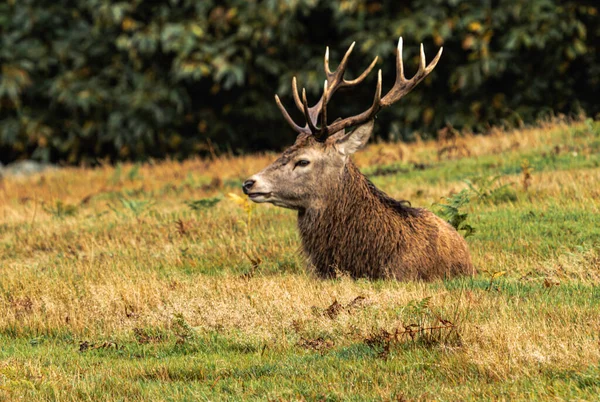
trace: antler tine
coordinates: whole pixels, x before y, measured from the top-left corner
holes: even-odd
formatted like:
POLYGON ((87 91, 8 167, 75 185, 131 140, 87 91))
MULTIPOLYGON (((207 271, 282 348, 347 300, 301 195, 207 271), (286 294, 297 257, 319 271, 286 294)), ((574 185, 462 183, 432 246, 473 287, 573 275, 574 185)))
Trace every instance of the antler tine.
POLYGON ((393 87, 382 99, 381 106, 386 107, 394 103, 408 93, 434 69, 441 56, 443 48, 440 48, 436 56, 428 66, 426 62, 423 44, 421 44, 420 49, 419 67, 417 73, 410 79, 406 79, 404 76, 402 54, 402 38, 400 38, 397 51, 397 72, 396 81, 393 87))
POLYGON ((373 119, 382 106, 381 102, 382 86, 382 71, 378 70, 378 80, 373 102, 370 108, 363 112, 355 116, 352 116, 345 119, 334 122, 332 125, 326 128, 328 133, 332 134, 347 128, 367 121, 373 119))
POLYGON ((275 99, 276 103, 283 115, 285 119, 288 123, 294 130, 295 131, 299 133, 306 133, 309 131, 304 127, 302 127, 296 124, 287 111, 280 100, 278 96, 279 95, 275 95, 275 99))
POLYGON ((302 90, 302 98, 304 113, 308 127, 313 134, 314 135, 318 133, 318 131, 313 122, 311 116, 307 100, 305 87, 302 90))
POLYGON ((378 80, 376 89, 376 93, 374 101, 374 105, 377 104, 378 106, 380 105, 382 89, 382 72, 381 68, 378 72, 378 80))
POLYGON ((347 86, 356 85, 362 82, 368 75, 372 70, 376 64, 378 60, 378 56, 377 55, 374 59, 364 72, 358 77, 352 80, 343 80, 344 86, 347 86))
POLYGON ((374 117, 374 115, 378 112, 381 107, 381 103, 382 83, 382 72, 381 68, 378 72, 378 80, 373 102, 371 106, 368 110, 370 116, 374 117))
MULTIPOLYGON (((324 134, 326 130, 327 126, 327 105, 329 97, 329 89, 328 82, 326 79, 324 82, 324 87, 323 94, 321 100, 321 134, 324 134)), ((322 138, 317 138, 320 139, 322 138)))
POLYGON ((396 81, 397 82, 405 81, 403 62, 402 51, 403 53, 403 39, 404 38, 400 37, 398 43, 396 57, 396 66, 397 70, 396 81))
POLYGON ((441 57, 443 51, 443 47, 440 47, 440 48, 438 52, 434 58, 429 64, 426 69, 426 74, 429 74, 436 66, 441 57))
POLYGON ((424 47, 422 43, 420 45, 420 60, 418 72, 417 74, 421 74, 425 72, 426 64, 426 60, 424 51, 424 47))
POLYGON ((298 93, 297 80, 295 76, 294 76, 292 80, 292 92, 295 104, 299 111, 304 112, 304 109, 298 93))
POLYGON ((328 82, 330 82, 332 90, 332 95, 336 88, 359 84, 365 79, 375 66, 378 60, 377 55, 364 72, 358 77, 352 80, 345 80, 343 77, 348 63, 349 57, 352 52, 356 42, 353 42, 345 54, 339 65, 334 72, 331 72, 329 66, 329 47, 326 48, 325 61, 325 70, 328 82))
POLYGON ((346 52, 342 60, 339 65, 333 73, 329 72, 328 75, 328 80, 333 77, 329 77, 331 76, 335 76, 336 80, 337 81, 341 81, 343 80, 343 76, 346 69, 350 54, 351 54, 356 43, 354 40, 346 52))

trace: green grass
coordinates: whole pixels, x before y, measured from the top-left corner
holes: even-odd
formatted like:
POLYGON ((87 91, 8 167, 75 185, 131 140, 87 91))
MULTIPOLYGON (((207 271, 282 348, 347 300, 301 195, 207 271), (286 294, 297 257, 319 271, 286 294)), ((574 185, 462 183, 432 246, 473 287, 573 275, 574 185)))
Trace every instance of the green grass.
POLYGON ((396 197, 439 212, 439 206, 466 190, 469 201, 459 208, 475 231, 467 240, 479 272, 476 276, 423 283, 316 278, 306 269, 292 211, 262 205, 246 210, 226 195, 237 190, 240 179, 267 164, 270 156, 219 159, 212 162, 163 163, 155 166, 127 165, 96 170, 74 169, 26 179, 6 179, 1 195, 0 247, 0 400, 556 400, 597 400, 600 391, 600 213, 599 123, 588 121, 463 140, 471 157, 437 160, 435 143, 408 146, 409 159, 370 162, 382 157, 376 146, 365 150, 359 162, 379 187, 396 197), (527 159, 532 177, 526 186, 522 167, 527 159), (407 328, 422 328, 413 334, 407 328))
MULTIPOLYGON (((136 399, 140 400, 205 399, 292 398, 340 400, 391 399, 401 397, 451 400, 461 397, 477 399, 500 398, 574 398, 595 399, 600 385, 600 367, 593 365, 584 370, 556 369, 541 364, 533 376, 516 376, 506 379, 499 378, 498 374, 464 362, 460 347, 450 350, 411 343, 393 346, 389 354, 383 358, 377 349, 358 340, 350 341, 322 352, 303 349, 287 339, 276 344, 254 340, 244 340, 244 336, 224 337, 217 332, 198 336, 179 345, 170 333, 155 344, 143 344, 130 339, 119 340, 96 349, 82 350, 75 341, 41 337, 29 339, 2 337, 3 346, 0 358, 12 365, 3 369, 3 387, 26 398, 71 399, 136 399), (65 380, 72 392, 64 394, 65 380), (280 343, 292 343, 284 348, 280 343)), ((535 297, 535 303, 570 306, 589 307, 580 294, 558 291, 541 299, 535 297)), ((520 288, 497 296, 504 301, 519 297, 526 300, 530 294, 538 294, 538 289, 520 288)), ((515 316, 526 316, 533 313, 527 307, 514 309, 515 316)), ((575 326, 578 322, 565 322, 575 326)))

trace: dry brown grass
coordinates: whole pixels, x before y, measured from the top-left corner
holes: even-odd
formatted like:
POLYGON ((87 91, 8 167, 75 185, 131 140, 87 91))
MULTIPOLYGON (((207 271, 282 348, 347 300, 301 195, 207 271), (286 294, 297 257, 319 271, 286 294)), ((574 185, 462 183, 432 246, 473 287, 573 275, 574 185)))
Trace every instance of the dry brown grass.
MULTIPOLYGON (((359 344, 365 344, 377 334, 393 333, 420 318, 406 309, 411 303, 430 297, 427 314, 456 323, 460 339, 429 346, 405 340, 393 342, 385 359, 403 359, 406 367, 420 364, 406 347, 434 349, 437 357, 430 369, 445 376, 438 385, 449 399, 506 395, 490 391, 504 382, 523 384, 546 373, 580 372, 600 362, 597 286, 600 282, 600 253, 592 247, 577 251, 577 233, 565 232, 565 237, 548 241, 548 234, 522 231, 508 220, 511 215, 536 217, 561 211, 579 211, 599 223, 600 170, 596 168, 533 171, 526 188, 520 185, 520 174, 504 175, 499 183, 515 182, 519 197, 518 202, 473 204, 469 210, 480 233, 470 242, 473 256, 482 273, 473 279, 428 283, 408 283, 356 281, 343 277, 336 280, 319 280, 305 271, 303 258, 299 255, 293 212, 267 207, 254 209, 250 232, 246 227, 246 214, 227 198, 205 211, 193 212, 182 201, 239 192, 235 182, 266 166, 275 154, 257 155, 143 165, 131 180, 126 177, 135 165, 125 164, 118 179, 112 166, 94 169, 70 168, 26 178, 4 178, 0 185, 0 331, 7 340, 68 333, 77 341, 103 346, 106 341, 151 345, 168 343, 168 337, 142 332, 145 327, 169 332, 178 316, 200 336, 215 334, 262 345, 261 358, 277 352, 285 358, 303 350, 324 355, 359 344), (149 201, 136 212, 123 206, 120 199, 149 201), (488 291, 486 270, 491 273, 509 271, 488 291), (57 202, 74 208, 73 215, 57 216, 57 202), (456 389, 444 386, 450 380, 456 389)), ((375 144, 356 156, 358 164, 363 167, 401 162, 431 165, 432 172, 414 173, 405 181, 401 175, 375 179, 388 193, 427 206, 466 184, 437 172, 439 143, 425 142, 406 145, 375 144)), ((580 129, 582 124, 559 123, 516 132, 459 138, 462 147, 468 148, 471 161, 535 152, 564 143, 563 131, 580 129)), ((72 375, 43 368, 39 360, 16 357, 0 361, 0 387, 7 387, 6 378, 20 378, 13 370, 21 370, 33 378, 46 375, 65 391, 72 375)), ((369 388, 368 395, 384 395, 389 384, 382 378, 381 388, 369 388)), ((144 370, 119 368, 117 376, 144 370)), ((375 359, 364 371, 382 369, 375 359)), ((582 223, 582 229, 594 234, 594 224, 582 223)), ((424 377, 421 387, 437 381, 424 377)), ((99 376, 112 375, 104 365, 99 376)), ((414 388, 409 395, 426 395, 414 388)), ((216 390, 220 380, 211 377, 216 390)))

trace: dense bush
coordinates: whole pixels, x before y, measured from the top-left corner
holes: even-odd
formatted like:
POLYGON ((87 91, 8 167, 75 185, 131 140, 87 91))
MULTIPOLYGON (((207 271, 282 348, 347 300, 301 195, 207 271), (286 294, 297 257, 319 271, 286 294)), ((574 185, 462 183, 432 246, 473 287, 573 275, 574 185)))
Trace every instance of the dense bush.
MULTIPOLYGON (((316 101, 323 81, 322 58, 326 44, 330 46, 334 66, 352 41, 357 41, 348 75, 356 74, 377 54, 384 73, 384 87, 392 85, 394 74, 393 52, 398 36, 405 38, 405 59, 409 73, 415 68, 419 41, 424 43, 429 59, 442 44, 446 50, 435 72, 408 97, 379 116, 378 133, 389 139, 409 139, 414 130, 429 134, 446 125, 483 131, 491 124, 520 124, 556 112, 596 114, 600 109, 596 99, 600 89, 600 62, 598 55, 600 20, 594 1, 524 0, 489 0, 485 1, 437 0, 378 1, 356 0, 227 0, 126 0, 9 0, 0 4, 0 159, 4 162, 27 156, 45 160, 65 160, 72 163, 99 158, 130 159, 171 156, 178 157, 209 151, 211 147, 236 150, 280 147, 294 138, 275 105, 272 94, 277 91, 291 110, 290 81, 294 74, 307 89, 310 98, 316 101)), ((355 112, 368 106, 374 90, 374 76, 355 92, 335 95, 330 116, 355 112)))

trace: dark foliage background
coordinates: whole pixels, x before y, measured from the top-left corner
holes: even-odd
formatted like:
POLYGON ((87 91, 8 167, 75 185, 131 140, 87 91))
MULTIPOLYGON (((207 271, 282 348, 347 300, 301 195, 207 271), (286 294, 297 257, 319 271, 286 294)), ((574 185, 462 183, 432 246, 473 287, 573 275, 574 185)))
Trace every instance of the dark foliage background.
MULTIPOLYGON (((0 160, 5 163, 23 157, 74 163, 108 157, 112 160, 170 156, 178 158, 209 151, 209 147, 236 150, 273 149, 290 143, 294 136, 278 112, 272 96, 277 91, 291 111, 290 79, 296 74, 314 102, 318 98, 324 77, 322 62, 325 46, 329 44, 334 67, 352 41, 357 42, 348 73, 355 76, 378 54, 384 74, 384 91, 394 80, 394 49, 398 36, 404 36, 406 72, 416 71, 418 46, 423 41, 429 60, 443 44, 445 52, 437 68, 414 92, 378 117, 378 134, 387 139, 410 139, 415 130, 430 136, 446 125, 483 132, 491 125, 520 125, 557 112, 594 115, 599 112, 600 64, 598 57, 600 18, 596 1, 526 0, 405 0, 401 1, 333 0, 149 0, 6 0, 0 4, 0 160)), ((372 98, 376 79, 374 75, 357 91, 335 95, 329 116, 344 115, 366 109, 372 98)))

